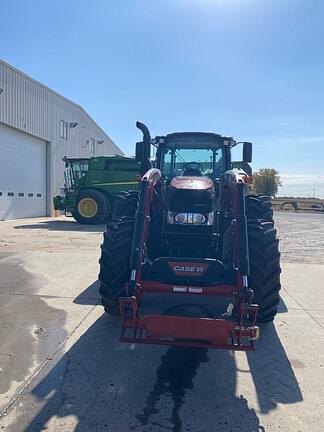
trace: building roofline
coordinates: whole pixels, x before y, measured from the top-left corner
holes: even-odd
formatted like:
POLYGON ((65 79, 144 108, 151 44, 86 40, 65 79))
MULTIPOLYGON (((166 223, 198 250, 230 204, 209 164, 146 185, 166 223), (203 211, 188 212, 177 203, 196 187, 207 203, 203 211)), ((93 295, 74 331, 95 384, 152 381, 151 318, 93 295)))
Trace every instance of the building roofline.
POLYGON ((37 80, 33 78, 29 75, 14 66, 13 66, 0 58, 0 64, 1 64, 29 80, 53 94, 58 97, 73 105, 82 111, 98 128, 112 143, 117 149, 123 153, 122 151, 115 143, 110 137, 98 124, 88 113, 82 106, 75 102, 67 98, 61 94, 54 90, 37 80))

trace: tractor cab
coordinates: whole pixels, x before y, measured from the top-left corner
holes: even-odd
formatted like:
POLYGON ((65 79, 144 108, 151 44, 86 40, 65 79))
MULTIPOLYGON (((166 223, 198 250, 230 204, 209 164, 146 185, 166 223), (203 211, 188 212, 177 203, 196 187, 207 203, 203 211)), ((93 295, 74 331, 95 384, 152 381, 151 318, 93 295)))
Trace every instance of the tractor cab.
POLYGON ((248 142, 237 142, 231 137, 222 136, 218 134, 206 132, 182 132, 169 134, 165 136, 157 136, 152 139, 147 128, 143 123, 137 122, 137 127, 143 132, 143 141, 136 143, 136 160, 141 163, 143 175, 152 165, 160 170, 163 178, 170 181, 173 177, 180 176, 199 177, 203 176, 211 178, 215 182, 219 181, 227 170, 235 169, 240 170, 244 170, 248 175, 252 174, 249 164, 252 160, 252 143, 248 142), (243 144, 243 152, 241 161, 231 161, 231 149, 239 144, 243 144), (151 148, 155 148, 156 157, 154 161, 150 161, 151 148))
MULTIPOLYGON (((156 147, 156 159, 153 164, 160 172, 161 178, 160 183, 161 195, 164 199, 162 206, 165 210, 160 216, 162 220, 162 240, 166 253, 175 256, 187 256, 196 257, 207 256, 211 258, 221 258, 222 238, 221 231, 227 223, 223 216, 222 190, 224 189, 224 176, 226 172, 232 173, 231 149, 238 144, 232 137, 225 137, 215 133, 193 132, 172 133, 165 136, 158 136, 152 139, 145 125, 138 123, 137 125, 143 133, 143 141, 137 144, 136 157, 147 171, 151 145, 156 147)), ((242 167, 251 161, 252 151, 251 143, 243 142, 243 162, 235 162, 237 167, 236 172, 242 173, 244 178, 248 173, 242 171, 242 167)))
POLYGON ((157 154, 157 162, 156 166, 160 169, 163 176, 170 179, 177 176, 194 177, 208 177, 214 180, 219 179, 229 166, 228 153, 224 147, 230 142, 219 135, 213 134, 194 133, 177 133, 168 135, 163 139, 159 139, 160 142, 157 154))
POLYGON ((65 163, 65 170, 64 174, 65 180, 65 185, 69 190, 74 189, 79 186, 84 182, 86 176, 89 168, 89 158, 70 158, 64 157, 63 160, 65 163))

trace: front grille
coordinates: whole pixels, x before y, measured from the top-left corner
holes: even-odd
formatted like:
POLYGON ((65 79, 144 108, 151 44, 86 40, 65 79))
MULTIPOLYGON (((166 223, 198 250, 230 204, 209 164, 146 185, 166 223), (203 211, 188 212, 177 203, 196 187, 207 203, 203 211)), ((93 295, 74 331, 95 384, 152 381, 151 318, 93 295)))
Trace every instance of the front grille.
POLYGON ((170 196, 169 201, 169 210, 173 212, 182 212, 205 213, 210 213, 213 209, 213 204, 211 195, 210 191, 204 190, 173 190, 170 196))

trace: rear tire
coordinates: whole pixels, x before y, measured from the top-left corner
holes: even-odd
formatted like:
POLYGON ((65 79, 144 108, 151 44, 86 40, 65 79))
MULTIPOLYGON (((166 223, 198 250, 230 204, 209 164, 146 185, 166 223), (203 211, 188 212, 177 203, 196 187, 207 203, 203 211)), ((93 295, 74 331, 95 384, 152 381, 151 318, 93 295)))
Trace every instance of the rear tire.
POLYGON ((279 292, 281 288, 280 281, 280 272, 281 274, 280 261, 279 242, 276 235, 276 231, 272 222, 266 222, 259 220, 255 220, 248 223, 249 250, 250 262, 250 283, 251 287, 254 291, 254 302, 259 304, 258 322, 269 322, 273 320, 277 312, 277 308, 280 300, 279 292))
POLYGON ((104 239, 101 248, 101 256, 99 261, 100 267, 99 279, 100 283, 99 292, 100 292, 102 304, 106 312, 113 314, 119 314, 119 297, 125 294, 124 291, 125 285, 130 276, 129 262, 134 228, 134 218, 125 218, 117 221, 115 219, 107 224, 107 230, 104 234, 104 239))
POLYGON ((73 213, 73 217, 77 220, 76 221, 82 224, 101 224, 107 222, 108 219, 111 213, 111 206, 110 202, 108 198, 103 192, 97 190, 87 189, 80 191, 77 197, 76 202, 75 209, 73 213))

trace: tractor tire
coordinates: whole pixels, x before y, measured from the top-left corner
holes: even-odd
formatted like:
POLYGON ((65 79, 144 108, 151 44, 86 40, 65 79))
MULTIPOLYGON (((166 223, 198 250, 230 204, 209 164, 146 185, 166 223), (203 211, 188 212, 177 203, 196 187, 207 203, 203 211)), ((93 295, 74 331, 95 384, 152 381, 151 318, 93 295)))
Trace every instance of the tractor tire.
POLYGON ((272 222, 267 222, 259 220, 255 220, 248 223, 249 252, 250 260, 250 275, 249 279, 251 288, 254 290, 254 302, 259 304, 258 322, 269 322, 273 320, 277 312, 277 308, 280 300, 279 292, 281 288, 280 281, 280 272, 281 274, 280 261, 279 242, 276 235, 276 231, 272 222))
POLYGON ((271 200, 268 196, 260 195, 248 195, 246 198, 246 207, 247 215, 249 220, 253 220, 260 219, 266 221, 273 222, 273 213, 271 200))
POLYGON ((73 213, 73 217, 77 220, 76 221, 82 224, 101 224, 106 223, 111 213, 111 204, 108 197, 102 192, 97 190, 85 189, 86 190, 81 190, 77 197, 75 209, 73 213))
POLYGON ((112 212, 112 219, 120 219, 123 217, 134 217, 138 206, 139 198, 139 191, 124 191, 117 194, 112 212))
POLYGON ((106 313, 115 314, 119 314, 119 297, 125 294, 124 291, 125 283, 129 280, 130 274, 129 263, 134 227, 134 218, 123 219, 110 221, 107 225, 107 229, 104 235, 103 243, 101 247, 101 256, 99 260, 100 268, 99 279, 100 283, 99 292, 101 296, 101 301, 106 313))

